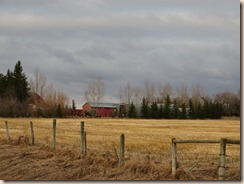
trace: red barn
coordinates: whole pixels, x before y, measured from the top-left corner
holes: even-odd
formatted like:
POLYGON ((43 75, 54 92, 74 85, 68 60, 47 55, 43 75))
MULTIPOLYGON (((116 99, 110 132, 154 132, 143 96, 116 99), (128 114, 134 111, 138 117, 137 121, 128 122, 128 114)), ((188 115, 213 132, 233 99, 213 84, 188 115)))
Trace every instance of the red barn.
POLYGON ((83 106, 83 113, 85 113, 85 115, 95 116, 100 117, 111 117, 118 116, 119 108, 120 108, 120 104, 114 103, 100 103, 86 102, 83 106))
POLYGON ((74 116, 82 116, 83 110, 81 109, 72 109, 71 111, 71 115, 74 116))

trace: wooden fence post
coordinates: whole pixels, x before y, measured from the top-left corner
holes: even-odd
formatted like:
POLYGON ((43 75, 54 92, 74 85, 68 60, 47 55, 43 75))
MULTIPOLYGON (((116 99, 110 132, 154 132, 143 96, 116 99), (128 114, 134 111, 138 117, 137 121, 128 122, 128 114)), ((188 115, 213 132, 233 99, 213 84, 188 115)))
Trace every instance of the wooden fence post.
POLYGON ((81 150, 83 155, 86 155, 86 132, 84 130, 84 122, 83 121, 80 123, 81 127, 81 150))
POLYGON ((124 162, 124 145, 125 139, 124 134, 121 134, 120 139, 120 148, 119 163, 120 168, 123 164, 124 162))
POLYGON ((53 141, 52 148, 55 149, 56 143, 56 119, 53 119, 53 141))
POLYGON ((172 175, 174 178, 176 174, 177 164, 177 149, 175 139, 174 137, 172 140, 172 175))
POLYGON ((226 153, 226 144, 225 139, 221 139, 220 146, 220 159, 219 168, 218 179, 220 180, 224 180, 225 171, 225 167, 226 153))
POLYGON ((33 124, 31 120, 30 122, 31 136, 31 145, 34 145, 34 135, 33 124))
POLYGON ((6 133, 7 140, 7 144, 11 143, 10 142, 10 139, 8 126, 8 122, 6 121, 5 120, 6 133))
POLYGON ((87 136, 86 131, 84 131, 84 139, 83 137, 84 145, 84 149, 83 152, 85 156, 87 153, 87 143, 86 134, 87 136))

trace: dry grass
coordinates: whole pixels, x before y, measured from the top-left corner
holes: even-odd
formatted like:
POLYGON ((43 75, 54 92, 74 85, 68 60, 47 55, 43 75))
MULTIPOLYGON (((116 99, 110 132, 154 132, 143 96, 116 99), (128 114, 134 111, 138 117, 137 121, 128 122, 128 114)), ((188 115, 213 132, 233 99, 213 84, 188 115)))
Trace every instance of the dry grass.
MULTIPOLYGON (((160 180, 166 180, 171 179, 171 138, 184 139, 209 140, 219 140, 222 138, 240 140, 240 120, 236 119, 210 120, 138 120, 116 119, 57 119, 57 144, 59 148, 50 152, 53 154, 52 159, 61 157, 59 154, 64 154, 67 163, 73 164, 76 170, 72 170, 73 167, 67 167, 70 175, 62 174, 67 166, 61 164, 61 169, 56 176, 45 176, 49 179, 65 180, 68 179, 75 180, 79 179, 86 180, 160 180), (87 138, 88 154, 86 158, 81 157, 79 148, 80 144, 80 121, 84 121, 87 134, 87 138), (126 146, 125 159, 125 165, 121 168, 117 167, 118 158, 119 138, 121 133, 125 133, 125 142, 126 146), (81 169, 78 165, 85 161, 85 167, 81 169), (78 164, 76 168, 74 164, 78 164)), ((217 180, 219 144, 179 144, 177 146, 179 166, 176 178, 182 180, 217 180)), ((20 136, 30 137, 29 121, 33 121, 34 126, 36 147, 31 147, 33 152, 49 152, 52 140, 52 119, 0 119, 0 139, 5 141, 6 137, 4 122, 9 121, 9 130, 11 138, 18 145, 25 141, 18 140, 20 136), (43 150, 43 145, 47 146, 43 150)), ((226 179, 233 180, 240 180, 240 145, 227 145, 227 164, 226 179)), ((29 179, 44 179, 41 177, 36 177, 29 175, 29 179)))

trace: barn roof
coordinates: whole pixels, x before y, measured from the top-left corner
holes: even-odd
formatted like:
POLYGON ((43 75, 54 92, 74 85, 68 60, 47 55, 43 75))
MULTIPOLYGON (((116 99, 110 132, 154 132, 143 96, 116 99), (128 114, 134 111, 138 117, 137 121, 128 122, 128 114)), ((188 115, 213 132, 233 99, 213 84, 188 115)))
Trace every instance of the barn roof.
POLYGON ((116 103, 101 103, 87 102, 91 107, 98 108, 96 107, 101 108, 117 108, 121 105, 120 104, 116 103))
POLYGON ((47 106, 46 102, 44 100, 41 96, 34 92, 32 92, 30 93, 29 104, 34 106, 43 107, 43 108, 47 106))

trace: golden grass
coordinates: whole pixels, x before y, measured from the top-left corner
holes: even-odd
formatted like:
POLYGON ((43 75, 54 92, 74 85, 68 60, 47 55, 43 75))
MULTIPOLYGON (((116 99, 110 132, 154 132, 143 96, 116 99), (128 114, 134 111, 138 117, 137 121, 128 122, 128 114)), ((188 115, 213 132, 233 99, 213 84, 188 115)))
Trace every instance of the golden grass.
MULTIPOLYGON (((87 133, 87 140, 88 152, 91 151, 105 152, 107 150, 111 151, 117 155, 119 148, 119 139, 122 132, 125 136, 126 156, 127 161, 131 159, 138 160, 153 159, 156 163, 169 164, 171 160, 171 138, 182 139, 205 140, 219 140, 222 138, 240 140, 240 119, 204 120, 143 120, 137 119, 133 120, 125 119, 57 119, 57 145, 65 147, 80 149, 80 122, 85 121, 85 130, 87 133)), ((212 177, 216 175, 219 157, 219 144, 177 144, 179 167, 179 172, 193 174, 196 179, 203 177, 203 171, 208 173, 204 173, 204 179, 217 179, 212 177)), ((18 118, 20 119, 0 119, 0 138, 5 139, 6 135, 4 122, 8 121, 10 135, 11 139, 17 140, 19 136, 25 136, 30 137, 30 131, 29 122, 33 121, 35 136, 35 143, 51 145, 52 139, 52 119, 18 118)), ((231 174, 240 172, 240 145, 227 145, 227 176, 232 179, 231 174)), ((129 161, 125 167, 132 167, 129 161)), ((239 173, 234 179, 241 177, 239 173)))

